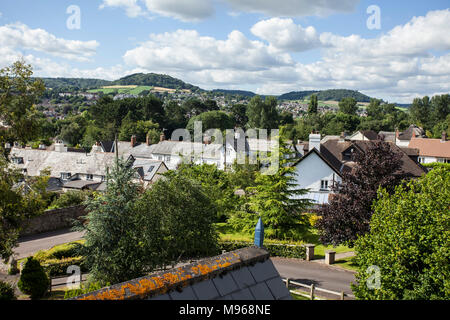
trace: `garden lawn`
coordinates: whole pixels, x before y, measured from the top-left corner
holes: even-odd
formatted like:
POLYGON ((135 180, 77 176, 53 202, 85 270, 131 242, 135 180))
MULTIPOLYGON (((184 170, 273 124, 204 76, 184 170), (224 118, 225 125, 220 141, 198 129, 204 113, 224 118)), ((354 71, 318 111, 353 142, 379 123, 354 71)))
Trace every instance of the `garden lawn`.
MULTIPOLYGON (((320 243, 318 233, 316 229, 310 228, 305 234, 302 241, 265 239, 264 241, 268 243, 287 243, 296 245, 300 245, 308 243, 316 245, 315 248, 315 259, 325 259, 325 251, 329 250, 333 250, 337 253, 351 252, 353 249, 346 246, 342 245, 335 247, 331 246, 326 246, 320 243)), ((245 233, 238 232, 234 230, 226 223, 217 223, 216 227, 219 233, 220 240, 225 241, 242 241, 253 242, 254 240, 253 236, 245 233)))

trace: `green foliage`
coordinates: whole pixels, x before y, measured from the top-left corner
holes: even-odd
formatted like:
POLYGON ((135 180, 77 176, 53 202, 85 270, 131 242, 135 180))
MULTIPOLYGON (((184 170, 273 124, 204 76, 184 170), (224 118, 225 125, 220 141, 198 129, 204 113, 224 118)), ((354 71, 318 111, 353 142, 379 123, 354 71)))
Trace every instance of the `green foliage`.
POLYGON ((26 261, 23 269, 21 275, 18 285, 19 289, 24 293, 30 295, 31 299, 38 299, 43 297, 47 291, 50 285, 50 281, 48 277, 40 263, 32 257, 29 257, 26 261))
POLYGON ((183 257, 195 257, 211 255, 217 250, 217 234, 213 225, 216 218, 216 207, 200 184, 181 175, 173 175, 157 181, 136 203, 135 210, 141 219, 139 223, 145 231, 140 238, 145 247, 145 256, 153 267, 176 262, 183 257))
POLYGON ((135 135, 138 142, 146 142, 146 138, 149 131, 155 132, 158 137, 158 142, 160 133, 157 129, 159 128, 159 125, 154 123, 151 121, 145 121, 139 120, 136 122, 129 120, 127 121, 123 121, 119 134, 118 139, 121 141, 130 141, 131 137, 135 135))
POLYGON ((265 233, 268 238, 286 239, 289 238, 294 239, 298 237, 305 224, 305 218, 302 214, 305 208, 310 204, 308 200, 298 198, 298 196, 305 194, 307 190, 301 189, 297 189, 295 183, 295 167, 291 166, 292 159, 290 159, 292 153, 286 146, 284 142, 280 139, 279 154, 279 168, 272 174, 266 174, 260 171, 256 172, 255 187, 248 187, 246 191, 248 200, 239 211, 235 212, 228 221, 236 230, 240 230, 251 233, 259 217, 262 218, 265 228, 265 233))
POLYGON ((357 105, 357 101, 353 98, 350 97, 342 99, 339 103, 339 112, 350 115, 356 115, 356 113, 358 109, 357 105))
POLYGON ((183 163, 177 168, 177 172, 173 171, 166 174, 172 176, 177 175, 195 181, 201 185, 202 189, 212 202, 214 203, 217 214, 217 218, 219 221, 224 219, 229 216, 232 211, 236 208, 234 204, 238 201, 238 197, 233 194, 235 189, 229 178, 231 177, 236 177, 236 175, 232 173, 228 173, 222 170, 219 170, 216 165, 211 165, 207 164, 197 165, 183 163))
POLYGON ((308 113, 310 114, 314 114, 318 112, 318 99, 317 95, 313 94, 312 96, 311 94, 310 102, 308 106, 308 113))
POLYGON ((64 193, 59 196, 59 198, 55 199, 48 208, 48 210, 58 209, 81 205, 88 197, 91 193, 92 192, 86 191, 69 191, 65 193, 64 193))
POLYGON ((50 249, 46 250, 41 250, 34 254, 34 259, 38 260, 42 264, 48 263, 48 260, 57 259, 55 260, 66 258, 71 258, 79 256, 82 246, 81 242, 72 242, 55 246, 50 249))
POLYGON ((7 261, 11 255, 14 247, 16 244, 20 229, 26 219, 33 217, 42 213, 48 204, 49 194, 45 189, 47 185, 48 176, 36 177, 27 180, 27 183, 21 183, 23 176, 19 171, 11 168, 8 162, 0 151, 0 255, 3 260, 7 261))
MULTIPOLYGON (((102 289, 105 286, 100 282, 94 282, 90 281, 92 282, 84 283, 80 284, 80 288, 78 289, 70 289, 65 292, 64 297, 65 300, 77 297, 78 296, 85 294, 102 289)), ((106 286, 107 286, 111 285, 107 283, 106 286)))
POLYGON ((202 121, 202 130, 205 131, 209 129, 219 129, 220 131, 224 131, 227 129, 233 129, 235 125, 234 121, 232 117, 226 113, 221 111, 207 111, 209 112, 204 112, 199 115, 192 117, 189 121, 186 128, 193 134, 194 132, 194 121, 202 121))
POLYGON ((50 259, 46 260, 44 264, 42 265, 45 271, 48 275, 52 277, 59 276, 67 276, 67 268, 73 265, 76 265, 80 267, 81 272, 88 272, 89 270, 85 263, 85 259, 82 257, 70 257, 68 258, 54 259, 50 259))
POLYGON ((10 284, 6 282, 0 281, 0 301, 5 301, 16 300, 15 292, 14 291, 14 287, 10 284))
POLYGON ((248 120, 247 127, 255 129, 257 128, 264 129, 273 129, 278 128, 278 124, 279 116, 277 109, 277 101, 275 97, 267 96, 264 102, 260 96, 254 96, 250 101, 247 107, 247 113, 248 120))
POLYGON ((417 299, 421 300, 440 299, 448 300, 450 296, 450 266, 449 262, 450 254, 449 250, 450 246, 450 172, 448 168, 441 167, 435 169, 420 179, 409 182, 407 186, 397 186, 394 194, 390 195, 384 190, 380 190, 378 199, 374 205, 374 212, 370 226, 370 232, 356 242, 356 263, 360 268, 356 277, 358 284, 353 286, 353 291, 358 299, 417 299), (368 289, 366 281, 371 275, 366 272, 368 267, 373 265, 378 266, 381 272, 381 289, 368 289))
POLYGON ((44 93, 44 86, 42 81, 36 80, 31 77, 33 73, 31 65, 26 65, 24 60, 14 62, 12 65, 0 70, 0 120, 10 127, 7 129, 15 140, 25 143, 36 138, 39 132, 37 111, 34 105, 39 97, 44 93))
MULTIPOLYGON (((306 247, 298 245, 280 244, 268 243, 264 243, 264 247, 269 253, 273 257, 295 258, 300 259, 306 259, 306 247)), ((237 241, 219 241, 219 254, 224 250, 228 252, 255 245, 251 242, 237 241)))
POLYGON ((77 228, 86 232, 84 237, 85 243, 81 254, 86 258, 86 263, 93 278, 97 281, 116 283, 135 278, 143 275, 143 259, 141 239, 137 235, 139 231, 137 227, 138 214, 134 207, 135 202, 139 196, 140 192, 139 186, 132 182, 136 173, 125 161, 118 160, 107 177, 108 188, 106 192, 86 201, 87 221, 87 225, 81 225, 77 228))

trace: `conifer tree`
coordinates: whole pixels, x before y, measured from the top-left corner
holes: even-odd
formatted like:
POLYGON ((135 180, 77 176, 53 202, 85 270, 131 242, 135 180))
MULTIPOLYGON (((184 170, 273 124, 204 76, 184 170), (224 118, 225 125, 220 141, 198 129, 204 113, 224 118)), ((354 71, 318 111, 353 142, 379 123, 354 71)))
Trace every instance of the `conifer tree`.
POLYGON ((304 214, 305 210, 310 204, 309 200, 301 199, 300 196, 306 194, 308 190, 296 188, 295 181, 295 168, 293 165, 293 152, 289 149, 284 141, 280 140, 279 147, 279 169, 272 175, 265 174, 261 171, 257 171, 255 180, 256 186, 247 188, 245 193, 249 195, 248 201, 244 207, 230 218, 230 222, 235 229, 250 232, 254 232, 254 227, 261 216, 265 227, 266 236, 270 238, 297 238, 306 222, 304 214))

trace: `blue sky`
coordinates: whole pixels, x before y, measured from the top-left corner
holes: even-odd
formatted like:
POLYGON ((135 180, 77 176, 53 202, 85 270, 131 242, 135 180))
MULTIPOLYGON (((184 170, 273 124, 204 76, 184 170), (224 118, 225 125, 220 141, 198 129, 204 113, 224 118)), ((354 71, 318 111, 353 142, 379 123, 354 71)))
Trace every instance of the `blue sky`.
POLYGON ((251 90, 263 94, 279 94, 291 91, 315 89, 342 88, 354 89, 385 100, 408 103, 415 97, 450 92, 450 13, 448 0, 404 1, 325 0, 321 1, 293 0, 44 0, 37 1, 21 0, 5 0, 0 3, 0 67, 8 66, 20 56, 33 65, 36 75, 52 77, 87 77, 113 80, 135 72, 152 72, 168 74, 206 89, 223 88, 251 90), (80 9, 80 29, 68 29, 66 23, 70 16, 66 11, 73 4, 80 9), (380 29, 369 29, 367 7, 376 5, 380 11, 380 29))

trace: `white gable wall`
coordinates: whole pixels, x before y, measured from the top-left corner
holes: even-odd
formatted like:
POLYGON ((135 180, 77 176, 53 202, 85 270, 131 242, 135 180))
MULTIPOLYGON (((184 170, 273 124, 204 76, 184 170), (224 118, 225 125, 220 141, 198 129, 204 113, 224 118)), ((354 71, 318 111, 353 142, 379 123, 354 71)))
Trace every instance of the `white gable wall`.
MULTIPOLYGON (((333 181, 337 182, 341 182, 341 179, 334 170, 315 153, 311 153, 308 157, 304 159, 296 165, 296 184, 298 188, 306 189, 310 189, 310 195, 307 197, 312 199, 319 198, 328 199, 327 195, 331 193, 331 188, 333 181), (329 188, 327 191, 321 190, 321 180, 327 180, 329 188)), ((327 203, 325 200, 321 203, 327 203)), ((305 196, 301 197, 305 199, 305 196)))

